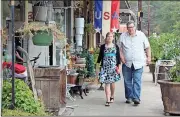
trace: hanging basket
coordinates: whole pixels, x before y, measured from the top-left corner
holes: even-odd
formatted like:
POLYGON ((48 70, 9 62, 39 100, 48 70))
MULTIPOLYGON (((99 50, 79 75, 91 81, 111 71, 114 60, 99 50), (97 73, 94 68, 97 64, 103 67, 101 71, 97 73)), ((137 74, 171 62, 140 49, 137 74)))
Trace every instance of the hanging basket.
POLYGON ((35 35, 34 33, 34 37, 33 35, 32 40, 34 45, 43 46, 47 46, 51 45, 52 41, 53 41, 53 37, 52 33, 50 33, 46 31, 37 31, 35 35))

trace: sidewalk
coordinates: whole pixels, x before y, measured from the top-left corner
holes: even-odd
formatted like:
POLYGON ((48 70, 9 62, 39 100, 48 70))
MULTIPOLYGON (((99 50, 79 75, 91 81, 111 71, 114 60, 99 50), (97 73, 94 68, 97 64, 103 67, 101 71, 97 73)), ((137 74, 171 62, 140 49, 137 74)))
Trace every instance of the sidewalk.
POLYGON ((154 82, 153 84, 152 81, 152 76, 150 72, 149 74, 149 69, 150 68, 146 67, 144 69, 143 79, 141 100, 141 104, 138 106, 133 106, 133 104, 126 104, 125 101, 124 94, 124 90, 123 79, 120 81, 116 83, 115 100, 115 101, 110 107, 106 107, 104 106, 105 102, 105 96, 104 91, 95 90, 88 93, 88 96, 84 96, 84 94, 83 93, 84 99, 80 99, 80 97, 78 96, 76 97, 76 101, 73 102, 69 100, 67 105, 78 105, 78 107, 75 107, 74 112, 70 115, 75 116, 87 116, 85 115, 94 116, 109 116, 107 115, 116 116, 162 116, 164 115, 163 110, 163 106, 161 98, 161 94, 159 85, 155 86, 154 82))

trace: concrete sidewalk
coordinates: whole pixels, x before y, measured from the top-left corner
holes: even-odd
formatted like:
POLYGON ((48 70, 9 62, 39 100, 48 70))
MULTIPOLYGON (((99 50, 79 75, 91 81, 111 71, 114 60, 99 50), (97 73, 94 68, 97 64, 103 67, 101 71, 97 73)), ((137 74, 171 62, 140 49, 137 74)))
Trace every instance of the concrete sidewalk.
POLYGON ((161 93, 159 85, 155 86, 154 82, 153 84, 152 81, 152 76, 150 72, 148 67, 145 67, 144 69, 143 80, 142 88, 141 103, 139 106, 133 106, 133 104, 126 104, 125 102, 123 77, 121 81, 120 81, 116 83, 115 100, 113 104, 112 103, 110 107, 106 107, 104 106, 105 102, 105 95, 104 91, 95 90, 88 93, 88 96, 84 96, 84 94, 83 93, 84 99, 80 99, 80 97, 76 97, 76 101, 73 102, 69 100, 67 105, 78 105, 78 107, 75 107, 74 112, 70 115, 75 116, 82 116, 86 115, 93 116, 138 116, 163 116, 164 114, 163 110, 163 106, 161 98, 161 93))

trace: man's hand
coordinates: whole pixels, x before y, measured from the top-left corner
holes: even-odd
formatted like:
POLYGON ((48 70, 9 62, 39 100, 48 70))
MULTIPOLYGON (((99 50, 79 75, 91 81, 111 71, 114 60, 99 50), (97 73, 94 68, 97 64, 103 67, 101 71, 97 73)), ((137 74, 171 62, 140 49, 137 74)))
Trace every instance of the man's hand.
POLYGON ((151 64, 151 48, 149 47, 145 49, 146 55, 147 56, 146 63, 147 65, 151 64))
POLYGON ((151 63, 151 57, 147 57, 146 61, 147 65, 150 65, 151 63))
POLYGON ((123 59, 121 58, 122 63, 125 64, 126 62, 124 58, 123 59))
POLYGON ((126 62, 124 56, 122 54, 120 55, 121 61, 124 65, 126 62))
POLYGON ((122 48, 120 48, 120 55, 121 61, 124 65, 126 63, 123 53, 122 48))

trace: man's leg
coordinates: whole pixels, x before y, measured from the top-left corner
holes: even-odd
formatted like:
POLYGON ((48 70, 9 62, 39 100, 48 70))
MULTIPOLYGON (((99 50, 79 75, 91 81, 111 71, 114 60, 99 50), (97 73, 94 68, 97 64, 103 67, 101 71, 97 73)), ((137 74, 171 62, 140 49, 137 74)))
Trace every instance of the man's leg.
POLYGON ((127 99, 126 103, 130 103, 132 98, 133 98, 133 94, 132 90, 133 92, 132 87, 133 89, 132 80, 132 72, 131 68, 128 68, 124 63, 122 66, 122 71, 124 79, 125 94, 125 98, 127 99))
POLYGON ((134 70, 133 71, 133 98, 134 104, 140 104, 140 100, 141 88, 141 81, 142 77, 141 79, 143 71, 143 66, 142 68, 134 70))

